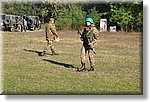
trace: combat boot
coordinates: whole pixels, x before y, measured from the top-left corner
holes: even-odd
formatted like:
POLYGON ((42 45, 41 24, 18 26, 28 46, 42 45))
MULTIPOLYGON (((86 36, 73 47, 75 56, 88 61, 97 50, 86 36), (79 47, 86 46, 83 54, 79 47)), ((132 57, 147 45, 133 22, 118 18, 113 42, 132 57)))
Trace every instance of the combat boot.
POLYGON ((52 55, 58 55, 58 53, 57 53, 53 51, 52 50, 52 55))
POLYGON ((92 66, 91 65, 90 70, 87 71, 94 71, 94 66, 92 66))
POLYGON ((44 51, 39 55, 41 56, 45 56, 46 54, 46 52, 44 51))
POLYGON ((85 64, 86 63, 82 63, 82 67, 79 69, 77 69, 77 72, 85 72, 86 71, 85 64))

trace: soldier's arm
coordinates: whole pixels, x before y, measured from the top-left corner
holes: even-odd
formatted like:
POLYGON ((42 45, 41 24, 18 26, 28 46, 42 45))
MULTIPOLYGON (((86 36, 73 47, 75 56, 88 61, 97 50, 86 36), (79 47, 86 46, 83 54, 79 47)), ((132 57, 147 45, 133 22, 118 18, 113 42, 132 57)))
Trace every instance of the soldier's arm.
POLYGON ((58 37, 58 35, 56 31, 56 27, 55 26, 51 26, 50 29, 55 36, 58 37))
POLYGON ((94 35, 94 39, 98 40, 96 39, 98 39, 99 32, 94 26, 93 31, 94 35))
POLYGON ((96 45, 96 41, 98 40, 99 31, 94 27, 93 30, 94 35, 94 39, 92 43, 94 45, 96 45))
POLYGON ((82 35, 82 34, 84 30, 84 28, 83 27, 79 27, 78 32, 78 34, 82 35))
POLYGON ((48 31, 48 25, 46 23, 45 28, 46 40, 48 39, 47 35, 48 31))

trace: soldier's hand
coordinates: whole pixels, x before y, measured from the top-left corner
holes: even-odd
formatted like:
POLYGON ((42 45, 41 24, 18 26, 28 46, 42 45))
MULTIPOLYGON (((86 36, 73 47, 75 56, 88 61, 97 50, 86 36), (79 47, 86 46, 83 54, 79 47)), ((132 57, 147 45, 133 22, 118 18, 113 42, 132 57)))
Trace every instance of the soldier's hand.
POLYGON ((59 42, 59 37, 57 36, 56 40, 55 38, 56 42, 59 42))
POLYGON ((91 43, 87 44, 92 48, 93 48, 93 44, 91 43))
POLYGON ((59 36, 57 35, 54 36, 57 38, 59 38, 59 36))
POLYGON ((81 37, 80 36, 80 40, 83 41, 83 38, 81 37))
POLYGON ((91 46, 93 44, 91 43, 87 44, 91 46))

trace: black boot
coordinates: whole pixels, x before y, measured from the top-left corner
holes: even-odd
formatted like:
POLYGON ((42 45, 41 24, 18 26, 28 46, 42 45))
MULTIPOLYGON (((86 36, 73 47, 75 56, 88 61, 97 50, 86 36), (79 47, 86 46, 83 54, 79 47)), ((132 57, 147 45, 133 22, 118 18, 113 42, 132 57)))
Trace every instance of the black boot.
POLYGON ((52 50, 52 55, 58 55, 58 53, 57 53, 53 51, 52 50))
POLYGON ((85 72, 86 71, 85 64, 86 63, 82 63, 82 67, 79 69, 76 70, 79 72, 85 72))
POLYGON ((94 66, 92 66, 91 65, 90 70, 87 71, 94 71, 94 66))

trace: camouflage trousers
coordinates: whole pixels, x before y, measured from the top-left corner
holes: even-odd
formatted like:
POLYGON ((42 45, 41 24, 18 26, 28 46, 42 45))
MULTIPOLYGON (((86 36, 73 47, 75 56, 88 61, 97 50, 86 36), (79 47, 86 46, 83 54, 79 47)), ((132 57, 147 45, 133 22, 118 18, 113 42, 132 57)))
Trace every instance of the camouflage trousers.
POLYGON ((81 56, 80 54, 81 59, 81 63, 85 63, 86 59, 86 58, 87 52, 89 57, 90 66, 94 66, 94 51, 93 53, 92 49, 88 48, 85 47, 87 46, 82 46, 81 51, 81 56))
POLYGON ((19 23, 17 29, 20 33, 21 31, 21 25, 19 23))
POLYGON ((43 51, 45 52, 49 51, 49 48, 53 53, 54 51, 53 41, 51 40, 47 40, 47 45, 44 49, 43 51))

